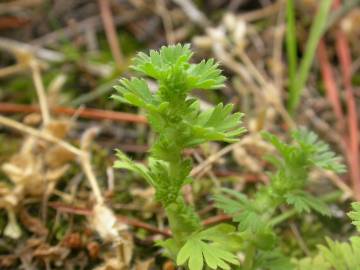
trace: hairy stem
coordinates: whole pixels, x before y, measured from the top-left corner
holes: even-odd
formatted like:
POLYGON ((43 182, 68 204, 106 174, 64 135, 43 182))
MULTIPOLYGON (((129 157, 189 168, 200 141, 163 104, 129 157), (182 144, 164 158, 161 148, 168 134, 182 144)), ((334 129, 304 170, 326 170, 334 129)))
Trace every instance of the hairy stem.
POLYGON ((166 207, 166 213, 168 217, 169 223, 174 239, 179 246, 180 247, 183 245, 188 236, 201 228, 200 220, 194 210, 190 207, 186 205, 182 196, 179 196, 176 202, 171 204, 166 207))
MULTIPOLYGON (((166 213, 168 217, 169 223, 173 236, 179 247, 184 243, 187 237, 197 230, 201 228, 200 220, 197 214, 192 207, 186 204, 183 197, 181 193, 181 185, 177 191, 178 193, 176 199, 168 205, 166 207, 166 213)), ((173 186, 177 186, 178 181, 183 183, 185 181, 180 174, 181 170, 181 163, 184 162, 180 151, 176 151, 172 150, 174 153, 172 160, 169 161, 171 182, 173 180, 173 186)))

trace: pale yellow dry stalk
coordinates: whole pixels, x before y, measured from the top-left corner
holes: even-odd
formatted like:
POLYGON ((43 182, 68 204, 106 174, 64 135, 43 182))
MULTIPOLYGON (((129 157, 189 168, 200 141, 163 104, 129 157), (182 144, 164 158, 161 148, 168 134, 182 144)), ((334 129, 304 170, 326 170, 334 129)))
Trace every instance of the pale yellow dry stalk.
POLYGON ((30 60, 29 65, 31 69, 32 74, 32 78, 34 83, 38 98, 40 106, 41 113, 43 120, 43 124, 46 125, 51 121, 49 108, 46 96, 45 91, 44 85, 42 80, 41 75, 40 67, 38 61, 34 58, 30 60))
POLYGON ((57 144, 63 147, 74 154, 78 156, 82 156, 83 152, 79 149, 63 140, 60 139, 52 135, 45 131, 40 131, 38 130, 6 117, 0 115, 0 125, 3 125, 10 128, 20 131, 20 132, 28 134, 37 138, 46 140, 47 141, 57 144))
POLYGON ((89 182, 94 193, 97 205, 102 205, 104 204, 104 200, 102 196, 94 173, 91 166, 91 158, 89 150, 90 145, 92 140, 100 130, 96 126, 85 131, 81 139, 81 149, 82 153, 80 157, 80 162, 86 175, 89 182))

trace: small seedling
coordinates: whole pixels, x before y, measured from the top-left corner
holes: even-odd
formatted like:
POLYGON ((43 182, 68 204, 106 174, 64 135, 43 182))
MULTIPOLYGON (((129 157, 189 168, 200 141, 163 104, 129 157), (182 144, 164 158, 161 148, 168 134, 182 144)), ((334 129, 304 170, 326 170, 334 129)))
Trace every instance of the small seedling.
POLYGON ((242 250, 245 255, 245 260, 241 269, 245 270, 260 269, 295 269, 294 263, 279 250, 277 245, 279 237, 276 233, 275 226, 290 217, 289 213, 295 213, 302 214, 314 211, 320 214, 330 216, 330 211, 325 202, 305 191, 308 181, 310 172, 314 167, 330 170, 336 172, 345 172, 345 167, 339 163, 339 158, 332 152, 327 144, 319 140, 316 134, 305 129, 300 129, 291 133, 294 141, 292 144, 286 144, 270 133, 264 132, 262 137, 272 144, 280 154, 280 156, 270 155, 266 158, 276 169, 274 173, 269 173, 270 183, 257 191, 253 199, 246 195, 229 189, 224 189, 223 193, 215 196, 217 206, 233 217, 233 221, 239 224, 238 228, 243 242, 242 250), (286 206, 289 212, 281 213, 280 208, 286 206))
POLYGON ((222 224, 209 229, 204 229, 197 214, 192 207, 185 203, 181 190, 184 185, 191 183, 192 179, 189 175, 192 168, 192 163, 190 159, 184 157, 183 152, 186 148, 191 148, 207 142, 214 141, 234 142, 246 130, 240 126, 242 116, 241 112, 232 114, 233 105, 227 105, 219 104, 213 108, 202 112, 198 100, 188 95, 194 89, 212 90, 222 87, 225 79, 217 65, 213 59, 194 64, 189 62, 193 54, 188 45, 175 45, 166 47, 162 47, 160 51, 150 51, 149 55, 140 52, 135 58, 132 69, 146 76, 156 80, 158 88, 155 94, 151 92, 145 79, 141 78, 122 79, 116 89, 119 95, 114 95, 114 99, 133 105, 145 110, 147 118, 151 127, 156 134, 156 139, 150 150, 147 166, 132 161, 121 151, 117 152, 118 161, 115 162, 115 167, 132 171, 143 177, 149 184, 155 188, 157 201, 161 203, 165 209, 173 237, 160 243, 167 250, 167 254, 176 261, 178 265, 187 265, 192 270, 201 270, 205 264, 212 269, 230 269, 230 264, 239 264, 238 258, 231 252, 231 242, 237 241, 237 237, 231 235, 235 229, 232 225, 222 224))

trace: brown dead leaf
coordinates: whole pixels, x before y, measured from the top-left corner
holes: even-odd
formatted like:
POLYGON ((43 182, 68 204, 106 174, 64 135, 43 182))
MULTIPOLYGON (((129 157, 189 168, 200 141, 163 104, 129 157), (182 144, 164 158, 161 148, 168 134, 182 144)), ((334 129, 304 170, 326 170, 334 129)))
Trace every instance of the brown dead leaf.
POLYGON ((0 255, 0 265, 1 269, 4 268, 8 268, 14 266, 14 265, 16 262, 18 258, 16 257, 18 256, 12 255, 0 255))
POLYGON ((34 257, 40 257, 44 259, 51 260, 62 260, 66 258, 70 252, 67 248, 59 246, 50 246, 44 243, 44 244, 38 247, 33 253, 34 257))
POLYGON ((71 122, 66 120, 54 120, 48 124, 45 128, 45 131, 49 132, 52 135, 60 139, 62 139, 67 135, 71 128, 71 122))
POLYGON ((91 242, 89 242, 86 247, 90 257, 93 259, 97 259, 99 256, 100 248, 98 243, 93 241, 91 242))
POLYGON ((162 269, 165 270, 175 270, 176 268, 176 267, 172 261, 168 260, 169 261, 166 261, 163 265, 162 269))
POLYGON ((153 258, 143 261, 137 261, 135 266, 135 270, 149 270, 154 264, 154 259, 153 258))
POLYGON ((74 160, 75 159, 75 155, 71 152, 60 146, 56 145, 55 145, 49 149, 45 154, 45 159, 46 165, 50 168, 57 168, 62 166, 74 160))
POLYGON ((83 242, 80 233, 76 232, 73 232, 65 236, 62 242, 63 245, 71 249, 78 249, 82 248, 83 244, 83 242))
POLYGON ((130 264, 132 259, 134 246, 132 234, 125 232, 122 235, 122 239, 120 243, 117 243, 117 245, 114 250, 113 249, 111 253, 105 255, 104 259, 104 263, 93 270, 128 270, 132 269, 130 264))
POLYGON ((125 265, 129 266, 132 259, 134 247, 133 237, 131 233, 127 232, 123 232, 122 234, 122 238, 123 238, 122 242, 119 246, 120 256, 122 261, 125 265))
POLYGON ((38 238, 29 238, 26 242, 19 245, 18 250, 19 256, 30 263, 35 258, 51 263, 53 261, 62 261, 70 254, 70 250, 66 248, 59 245, 57 246, 51 246, 47 243, 44 242, 44 239, 38 238))
POLYGON ((23 120, 23 123, 31 126, 35 126, 40 124, 42 120, 41 114, 37 113, 33 113, 26 115, 23 120))
POLYGON ((105 263, 104 263, 93 270, 127 270, 130 269, 126 266, 121 262, 120 262, 118 258, 108 258, 110 259, 106 259, 105 263))

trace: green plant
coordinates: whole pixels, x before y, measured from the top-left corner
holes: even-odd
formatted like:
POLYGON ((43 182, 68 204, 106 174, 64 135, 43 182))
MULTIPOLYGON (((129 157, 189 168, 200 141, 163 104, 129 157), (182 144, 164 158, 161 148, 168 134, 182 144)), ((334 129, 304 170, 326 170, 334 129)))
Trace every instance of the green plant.
POLYGON ((294 0, 287 0, 287 34, 286 40, 287 54, 289 65, 289 92, 288 109, 292 114, 297 107, 304 87, 307 81, 310 71, 310 70, 318 43, 323 34, 323 33, 326 28, 326 24, 331 5, 333 1, 331 0, 322 0, 320 4, 314 21, 311 27, 309 38, 306 45, 304 55, 300 63, 299 69, 297 66, 297 50, 296 39, 295 16, 294 0))
POLYGON ((192 168, 191 160, 184 157, 183 153, 184 149, 211 141, 233 142, 246 130, 240 126, 242 113, 231 113, 233 106, 220 104, 209 110, 200 111, 199 101, 188 96, 192 89, 201 89, 210 90, 222 87, 225 79, 214 60, 212 59, 195 64, 189 62, 193 54, 187 45, 173 45, 175 46, 162 47, 160 51, 150 51, 149 55, 140 52, 135 58, 132 69, 157 81, 158 90, 154 93, 151 92, 145 79, 141 78, 122 79, 116 89, 119 95, 113 95, 114 99, 145 109, 147 118, 151 127, 156 134, 156 139, 150 150, 150 155, 147 166, 132 161, 121 151, 117 152, 118 160, 114 163, 115 167, 132 171, 143 177, 156 190, 156 199, 164 206, 172 233, 172 238, 160 243, 166 250, 168 255, 182 265, 188 263, 188 267, 192 270, 201 270, 205 264, 212 269, 220 268, 225 269, 230 269, 230 264, 238 264, 238 259, 232 252, 237 242, 238 237, 234 234, 234 228, 230 225, 222 224, 209 229, 204 229, 197 214, 192 207, 186 204, 181 193, 181 187, 193 181, 189 175, 192 168))
MULTIPOLYGON (((172 233, 172 238, 159 242, 168 256, 181 265, 191 270, 212 269, 229 269, 256 270, 260 269, 281 270, 297 269, 304 270, 317 268, 326 270, 335 269, 358 269, 356 258, 359 254, 359 243, 358 238, 351 239, 351 243, 339 243, 328 240, 328 247, 320 246, 318 256, 299 260, 287 258, 278 247, 277 242, 276 226, 293 215, 314 211, 322 215, 331 215, 325 200, 317 198, 306 191, 310 171, 315 167, 342 173, 346 169, 326 144, 318 139, 317 135, 304 129, 292 132, 293 143, 289 144, 283 142, 270 133, 264 132, 263 137, 273 145, 280 155, 268 155, 267 160, 277 169, 269 175, 270 183, 260 188, 252 198, 244 194, 228 189, 215 196, 217 206, 233 217, 233 221, 238 224, 238 229, 228 224, 222 224, 209 228, 204 228, 195 210, 185 202, 181 190, 183 186, 191 182, 190 172, 192 167, 191 160, 183 156, 184 149, 214 140, 219 141, 232 142, 246 130, 240 126, 242 114, 238 113, 232 114, 232 105, 218 105, 207 111, 200 111, 199 101, 188 96, 192 89, 214 89, 222 86, 225 79, 212 59, 195 64, 189 62, 192 56, 189 46, 175 45, 167 47, 162 47, 160 51, 150 51, 150 55, 139 53, 134 60, 133 69, 157 81, 158 90, 153 94, 144 78, 122 79, 116 87, 118 94, 113 96, 114 99, 145 109, 147 118, 156 136, 146 165, 134 162, 121 151, 117 151, 117 160, 114 167, 131 171, 139 175, 155 188, 155 197, 163 206, 167 215, 172 233), (235 252, 242 252, 245 260, 240 264, 235 252), (333 261, 336 256, 341 256, 341 262, 333 261), (281 212, 284 206, 288 207, 285 212, 281 212)), ((357 227, 360 222, 360 205, 354 205, 354 211, 349 214, 357 227)))
MULTIPOLYGON (((326 240, 328 245, 318 245, 319 252, 316 256, 302 259, 297 262, 297 270, 307 270, 311 269, 328 270, 336 269, 337 270, 360 270, 360 236, 351 237, 349 242, 342 242, 334 241, 328 238, 326 240)), ((360 232, 360 203, 356 202, 352 204, 353 210, 348 215, 353 221, 353 223, 356 227, 358 232, 360 232)))
POLYGON ((276 270, 293 268, 293 263, 276 249, 277 238, 275 226, 293 214, 314 211, 322 215, 331 215, 326 203, 305 191, 308 181, 309 173, 313 166, 342 173, 346 168, 339 163, 339 158, 330 150, 328 145, 318 139, 315 134, 304 129, 300 129, 291 133, 295 143, 287 144, 281 141, 274 135, 264 132, 263 137, 273 145, 281 156, 270 155, 266 158, 276 169, 274 173, 269 173, 270 183, 257 191, 253 199, 244 194, 225 188, 222 193, 215 196, 217 206, 233 217, 234 222, 238 223, 238 230, 243 243, 242 250, 245 254, 245 260, 241 269, 245 270, 256 269, 267 269, 276 270), (280 213, 280 207, 287 206, 293 208, 288 212, 280 213))

